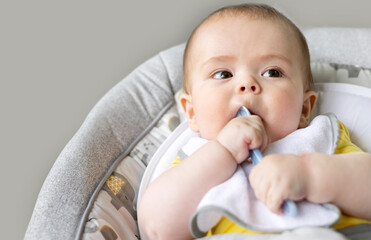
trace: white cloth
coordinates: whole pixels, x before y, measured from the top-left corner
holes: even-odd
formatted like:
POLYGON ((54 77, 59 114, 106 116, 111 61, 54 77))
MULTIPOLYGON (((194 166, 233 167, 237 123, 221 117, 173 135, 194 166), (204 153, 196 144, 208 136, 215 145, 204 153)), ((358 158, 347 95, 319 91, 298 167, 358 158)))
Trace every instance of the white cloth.
MULTIPOLYGON (((237 170, 231 178, 221 184, 214 187, 207 192, 199 204, 191 220, 191 228, 192 234, 196 237, 201 237, 220 220, 221 216, 226 216, 235 222, 244 227, 251 230, 267 232, 280 232, 306 226, 317 227, 330 226, 336 223, 340 217, 340 211, 336 206, 329 204, 316 204, 305 201, 297 202, 298 215, 294 217, 273 214, 261 201, 256 199, 255 195, 248 181, 248 174, 253 166, 245 161, 237 170)), ((284 138, 272 144, 264 151, 263 155, 275 153, 282 153, 299 154, 313 152, 317 152, 333 154, 336 148, 338 137, 338 121, 334 115, 322 115, 316 117, 307 128, 298 130, 284 138)), ((189 156, 207 141, 197 138, 192 138, 182 149, 185 154, 189 156)))

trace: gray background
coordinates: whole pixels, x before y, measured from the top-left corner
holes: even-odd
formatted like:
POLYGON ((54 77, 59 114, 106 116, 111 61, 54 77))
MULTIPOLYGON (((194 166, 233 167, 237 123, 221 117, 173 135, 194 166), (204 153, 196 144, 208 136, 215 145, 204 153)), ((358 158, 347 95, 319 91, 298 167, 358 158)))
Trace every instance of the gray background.
MULTIPOLYGON (((246 1, 188 0, 176 1, 172 0, 142 1, 90 1, 12 0, 0 0, 0 156, 1 161, 0 174, 0 188, 2 192, 0 200, 0 239, 22 239, 28 223, 39 191, 43 182, 59 153, 77 130, 92 107, 106 92, 137 66, 160 51, 185 41, 195 26, 210 12, 222 6, 246 1)), ((304 1, 296 0, 283 0, 279 1, 261 1, 275 6, 295 22, 302 29, 320 26, 357 27, 371 27, 370 2, 358 0, 353 1, 323 0, 304 1)))

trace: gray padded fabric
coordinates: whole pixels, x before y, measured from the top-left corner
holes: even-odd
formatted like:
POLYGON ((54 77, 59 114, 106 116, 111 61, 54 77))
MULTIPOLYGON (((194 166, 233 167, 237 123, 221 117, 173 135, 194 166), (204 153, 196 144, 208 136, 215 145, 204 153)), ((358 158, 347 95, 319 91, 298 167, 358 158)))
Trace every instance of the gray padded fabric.
POLYGON ((37 202, 24 239, 75 239, 76 231, 91 195, 103 177, 107 175, 107 170, 124 156, 120 156, 129 150, 133 143, 137 142, 151 124, 155 123, 172 102, 174 94, 181 86, 182 70, 182 57, 184 44, 160 53, 143 64, 115 86, 96 104, 78 131, 66 146, 59 156, 47 177, 39 194, 37 202))
POLYGON ((371 68, 371 29, 341 28, 329 28, 322 28, 307 29, 304 33, 308 43, 311 55, 311 61, 315 62, 344 64, 351 65, 355 65, 360 67, 371 68))

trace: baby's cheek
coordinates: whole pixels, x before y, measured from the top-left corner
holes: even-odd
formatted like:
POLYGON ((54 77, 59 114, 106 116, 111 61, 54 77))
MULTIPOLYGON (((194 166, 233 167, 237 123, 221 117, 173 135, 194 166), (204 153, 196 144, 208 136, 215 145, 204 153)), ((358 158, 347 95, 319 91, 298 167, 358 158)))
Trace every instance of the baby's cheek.
POLYGON ((269 127, 265 128, 267 129, 267 133, 269 137, 270 143, 281 139, 285 137, 298 129, 299 125, 300 116, 297 116, 297 114, 293 114, 290 116, 289 114, 288 116, 283 118, 281 117, 274 121, 272 123, 269 127))

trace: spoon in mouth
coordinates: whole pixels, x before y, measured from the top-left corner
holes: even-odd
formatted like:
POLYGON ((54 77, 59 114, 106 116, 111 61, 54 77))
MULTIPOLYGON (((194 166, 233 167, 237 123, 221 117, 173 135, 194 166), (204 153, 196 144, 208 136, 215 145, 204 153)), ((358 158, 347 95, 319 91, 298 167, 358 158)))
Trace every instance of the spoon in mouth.
MULTIPOLYGON (((291 200, 285 200, 282 205, 282 208, 285 215, 293 217, 297 215, 297 207, 295 203, 291 200)), ((257 165, 263 158, 263 156, 260 150, 258 149, 251 149, 249 151, 253 165, 257 165)), ((251 114, 249 110, 244 106, 242 106, 238 111, 235 117, 239 117, 250 116, 251 114)))

